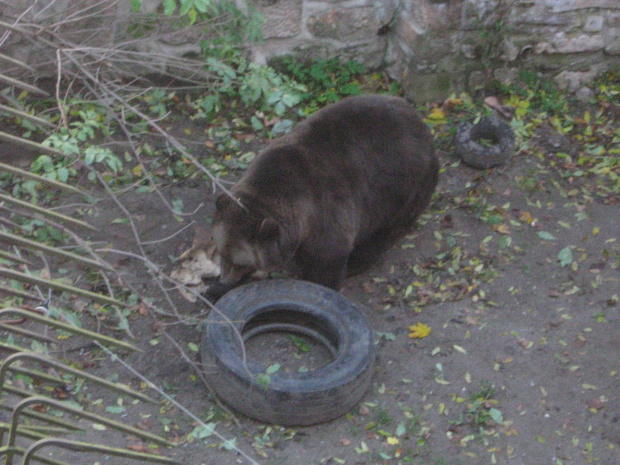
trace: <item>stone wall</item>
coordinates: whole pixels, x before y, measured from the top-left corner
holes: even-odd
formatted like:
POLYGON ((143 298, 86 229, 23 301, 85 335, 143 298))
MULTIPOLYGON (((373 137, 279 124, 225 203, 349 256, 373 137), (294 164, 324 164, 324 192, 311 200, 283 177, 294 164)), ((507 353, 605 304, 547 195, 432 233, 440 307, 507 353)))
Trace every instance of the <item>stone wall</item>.
POLYGON ((265 42, 252 48, 255 60, 266 61, 275 55, 294 53, 302 57, 355 59, 371 67, 385 67, 392 78, 401 82, 407 95, 419 101, 443 99, 453 91, 465 90, 474 91, 493 78, 506 82, 514 80, 521 69, 531 69, 551 75, 562 88, 575 90, 606 70, 620 65, 620 2, 616 0, 361 0, 340 1, 289 0, 249 0, 265 17, 265 42))
MULTIPOLYGON (((383 68, 396 80, 401 82, 407 95, 418 101, 441 100, 454 91, 475 90, 491 79, 513 81, 521 69, 531 69, 551 75, 561 87, 576 90, 605 70, 620 66, 620 0, 234 0, 242 8, 254 7, 266 18, 263 27, 264 42, 248 46, 255 61, 266 63, 273 57, 286 54, 296 54, 300 59, 338 57, 343 60, 355 59, 370 68, 383 68)), ((130 14, 127 0, 58 0, 54 2, 35 2, 31 0, 0 1, 0 19, 9 22, 31 7, 21 20, 38 22, 49 27, 63 22, 65 28, 74 23, 65 21, 76 11, 92 5, 104 5, 104 14, 89 18, 85 24, 76 22, 75 43, 85 43, 92 46, 113 47, 116 41, 127 40, 128 25, 136 20, 130 14)), ((181 55, 199 52, 198 41, 203 36, 204 29, 176 32, 162 25, 148 25, 156 32, 151 39, 142 36, 139 51, 181 55)), ((31 38, 13 35, 12 40, 0 43, 0 52, 34 65, 50 60, 33 48, 31 38)), ((156 14, 162 0, 144 0, 142 15, 156 14)))
POLYGON ((249 0, 265 18, 263 30, 265 43, 252 47, 254 59, 263 62, 276 55, 293 53, 301 58, 329 58, 337 56, 344 60, 356 59, 370 68, 377 68, 383 65, 389 37, 385 34, 379 36, 377 32, 392 19, 397 2, 362 0, 340 1, 280 0, 249 0))

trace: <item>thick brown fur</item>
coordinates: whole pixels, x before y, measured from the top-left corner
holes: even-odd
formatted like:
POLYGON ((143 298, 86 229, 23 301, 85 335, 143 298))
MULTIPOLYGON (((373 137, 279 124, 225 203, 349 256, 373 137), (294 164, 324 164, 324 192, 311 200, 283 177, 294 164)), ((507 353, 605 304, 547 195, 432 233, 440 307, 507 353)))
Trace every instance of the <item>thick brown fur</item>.
POLYGON ((301 274, 301 278, 339 290, 347 275, 364 271, 411 228, 416 219, 428 205, 438 180, 439 163, 434 153, 430 131, 417 114, 405 100, 390 96, 371 95, 348 98, 325 108, 295 127, 293 131, 270 144, 257 158, 231 191, 239 203, 223 193, 217 200, 213 231, 222 267, 221 284, 233 285, 254 270, 272 271, 294 262, 301 274))

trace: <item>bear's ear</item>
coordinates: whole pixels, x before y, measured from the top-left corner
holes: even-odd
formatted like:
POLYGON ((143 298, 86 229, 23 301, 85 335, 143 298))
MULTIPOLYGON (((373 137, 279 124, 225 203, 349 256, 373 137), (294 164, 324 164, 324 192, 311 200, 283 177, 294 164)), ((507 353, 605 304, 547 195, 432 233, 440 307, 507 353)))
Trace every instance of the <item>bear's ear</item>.
POLYGON ((280 235, 280 225, 275 219, 271 218, 265 218, 262 222, 260 228, 258 232, 258 239, 266 241, 277 241, 280 235))
POLYGON ((221 193, 217 198, 215 203, 217 211, 221 212, 225 210, 230 204, 232 200, 226 193, 221 193))

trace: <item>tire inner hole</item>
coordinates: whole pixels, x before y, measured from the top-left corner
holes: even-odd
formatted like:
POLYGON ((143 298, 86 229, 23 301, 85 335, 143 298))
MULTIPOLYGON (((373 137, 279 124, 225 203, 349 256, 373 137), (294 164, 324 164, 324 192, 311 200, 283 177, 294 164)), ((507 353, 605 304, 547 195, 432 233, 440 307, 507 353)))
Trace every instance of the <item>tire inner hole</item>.
POLYGON ((472 140, 483 146, 490 147, 499 144, 499 139, 495 131, 485 127, 478 125, 473 128, 471 135, 472 140))
POLYGON ((272 309, 256 316, 247 322, 244 327, 242 333, 248 358, 252 359, 266 367, 279 366, 278 372, 292 373, 313 371, 334 361, 338 352, 338 335, 333 333, 326 323, 305 313, 295 312, 290 309, 272 309))

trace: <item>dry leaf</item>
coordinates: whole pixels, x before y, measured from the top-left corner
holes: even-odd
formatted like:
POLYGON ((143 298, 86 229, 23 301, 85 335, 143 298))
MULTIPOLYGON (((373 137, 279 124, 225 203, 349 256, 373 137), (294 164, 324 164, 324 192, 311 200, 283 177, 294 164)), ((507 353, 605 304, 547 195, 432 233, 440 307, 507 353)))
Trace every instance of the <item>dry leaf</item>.
POLYGON ((409 326, 409 330, 411 331, 408 337, 413 338, 424 338, 428 336, 430 334, 431 330, 430 326, 427 325, 423 323, 418 323, 415 325, 409 326))
MULTIPOLYGON (((180 267, 172 271, 171 276, 174 279, 187 286, 194 286, 197 293, 202 293, 206 291, 206 287, 203 283, 202 278, 214 278, 220 275, 220 267, 208 258, 205 250, 198 250, 191 258, 183 262, 180 267)), ((195 302, 197 300, 196 296, 191 293, 185 292, 182 288, 180 291, 184 298, 191 302, 195 302)))
POLYGON ((510 231, 507 225, 503 224, 498 224, 500 225, 495 225, 493 226, 493 230, 501 234, 510 234, 510 231))

